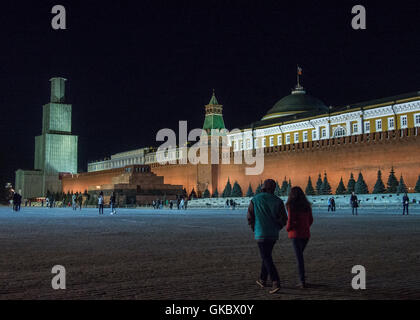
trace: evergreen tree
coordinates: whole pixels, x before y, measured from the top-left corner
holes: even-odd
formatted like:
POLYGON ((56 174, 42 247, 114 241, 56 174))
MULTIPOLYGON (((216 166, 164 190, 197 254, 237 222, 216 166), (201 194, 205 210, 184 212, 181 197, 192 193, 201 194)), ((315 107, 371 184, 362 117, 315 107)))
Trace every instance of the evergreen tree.
POLYGON ((218 198, 219 196, 217 188, 216 188, 212 195, 212 198, 218 198))
POLYGON ((289 196, 292 186, 290 178, 287 186, 286 196, 289 196))
POLYGON ((355 186, 356 182, 354 178, 353 173, 351 173, 350 178, 348 182, 347 189, 347 193, 350 194, 355 191, 355 186))
POLYGON ((192 199, 197 198, 197 195, 194 189, 195 188, 193 188, 189 196, 189 199, 192 199))
POLYGON ((319 174, 318 179, 316 185, 316 191, 317 195, 321 195, 322 193, 322 183, 321 174, 319 174))
POLYGON ((382 175, 381 170, 378 170, 377 176, 377 180, 374 186, 373 193, 376 194, 381 194, 385 192, 386 190, 385 186, 382 180, 382 175))
POLYGON ((388 178, 387 187, 387 193, 395 193, 397 192, 398 182, 397 177, 396 179, 395 173, 393 167, 392 167, 388 178))
POLYGON ((249 184, 249 187, 246 194, 246 197, 253 197, 254 195, 251 184, 249 184))
POLYGON ((408 190, 404 182, 402 175, 401 174, 399 184, 397 188, 397 193, 407 193, 408 191, 408 190))
POLYGON ((281 190, 279 186, 278 181, 276 181, 276 185, 275 189, 274 194, 279 197, 281 196, 281 190))
POLYGON ((282 183, 281 189, 280 190, 281 196, 284 196, 288 195, 287 191, 288 187, 288 183, 286 179, 286 177, 285 177, 282 183))
POLYGON ((324 179, 321 186, 321 194, 326 195, 330 195, 331 193, 331 187, 329 183, 327 178, 327 174, 325 172, 324 174, 324 179))
POLYGON ((367 184, 365 182, 363 178, 363 176, 361 172, 360 171, 358 178, 358 179, 355 185, 355 193, 358 194, 365 194, 369 193, 367 184))
POLYGON ((182 195, 185 199, 186 198, 188 194, 187 193, 186 188, 183 188, 182 195))
POLYGON ((203 193, 203 198, 210 198, 210 193, 207 187, 203 193))
POLYGON ((257 186, 255 194, 258 194, 262 192, 262 184, 261 183, 257 186))
POLYGON ((231 197, 242 197, 243 195, 243 194, 242 190, 240 186, 237 182, 236 180, 235 182, 232 189, 231 193, 231 197))
POLYGON ((229 177, 226 185, 222 194, 222 197, 227 198, 225 197, 230 197, 232 192, 232 187, 229 179, 229 177))
POLYGON ((346 193, 346 189, 344 185, 342 177, 341 178, 339 184, 336 190, 336 195, 342 195, 346 193))
POLYGON ((312 184, 311 178, 309 175, 307 186, 305 190, 305 194, 308 195, 315 195, 315 191, 312 184))
POLYGON ((416 191, 414 192, 420 193, 420 176, 419 174, 417 182, 414 189, 416 191))

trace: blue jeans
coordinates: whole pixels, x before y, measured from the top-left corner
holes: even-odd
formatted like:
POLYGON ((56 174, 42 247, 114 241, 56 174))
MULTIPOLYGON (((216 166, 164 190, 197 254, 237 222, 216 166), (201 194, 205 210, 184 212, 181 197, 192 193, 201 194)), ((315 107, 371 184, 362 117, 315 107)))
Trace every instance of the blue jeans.
POLYGON ((103 214, 104 209, 104 205, 102 204, 100 204, 98 205, 99 209, 99 214, 103 214))
POLYGON ((278 273, 273 261, 272 256, 272 251, 276 241, 271 241, 266 240, 262 241, 259 241, 258 244, 259 249, 262 260, 261 272, 260 277, 261 280, 266 281, 269 274, 271 280, 279 282, 279 278, 278 273))
POLYGON ((309 240, 308 238, 293 238, 292 241, 295 252, 298 265, 299 278, 302 284, 306 283, 305 282, 305 273, 304 260, 303 253, 306 246, 309 240))

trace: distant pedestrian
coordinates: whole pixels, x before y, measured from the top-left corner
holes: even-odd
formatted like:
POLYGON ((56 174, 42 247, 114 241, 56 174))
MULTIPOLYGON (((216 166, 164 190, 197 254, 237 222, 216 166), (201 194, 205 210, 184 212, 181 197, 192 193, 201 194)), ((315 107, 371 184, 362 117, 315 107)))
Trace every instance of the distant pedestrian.
POLYGON ((310 236, 310 227, 313 223, 313 219, 311 206, 304 193, 300 187, 296 186, 292 188, 287 201, 286 206, 288 213, 288 221, 287 226, 288 236, 292 241, 297 261, 300 283, 299 288, 306 288, 305 270, 303 253, 308 243, 310 236))
POLYGON ((336 210, 336 206, 334 197, 332 197, 331 200, 331 207, 333 212, 337 211, 336 210))
POLYGON ((111 213, 110 213, 111 215, 116 214, 115 204, 116 202, 115 194, 113 192, 110 198, 110 203, 111 213))
POLYGON ((100 215, 103 214, 104 208, 104 199, 103 192, 101 191, 98 198, 98 203, 99 213, 100 215))
POLYGON ((234 199, 232 205, 232 210, 235 210, 237 204, 234 199))
POLYGON ((180 208, 183 209, 184 209, 184 199, 182 198, 180 202, 180 208))
POLYGON ((331 204, 332 198, 328 198, 328 213, 331 209, 332 212, 332 202, 331 204))
POLYGON ((180 210, 180 206, 181 200, 180 198, 177 198, 177 209, 180 210))
POLYGON ((184 202, 184 209, 187 210, 188 202, 188 198, 186 198, 184 202))
POLYGON ((352 215, 356 215, 356 216, 358 215, 357 210, 357 209, 359 205, 357 195, 356 197, 355 192, 352 192, 352 194, 350 198, 350 204, 352 208, 352 215))
POLYGON ((226 207, 229 208, 229 203, 230 203, 228 198, 226 201, 226 207))
POLYGON ((409 199, 407 193, 405 193, 403 197, 403 215, 404 215, 406 211, 407 216, 409 214, 408 209, 409 203, 409 199))
POLYGON ((72 197, 72 209, 75 210, 77 209, 77 202, 76 202, 78 194, 76 193, 77 194, 73 194, 72 197))
POLYGON ((172 211, 173 207, 173 200, 170 200, 169 205, 169 206, 172 211))
POLYGON ((279 237, 279 231, 287 224, 287 216, 283 201, 278 197, 273 194, 276 186, 275 180, 267 179, 264 183, 260 193, 254 196, 250 202, 247 215, 248 223, 254 233, 255 240, 257 241, 262 261, 260 277, 256 282, 259 286, 263 288, 267 286, 267 279, 269 275, 272 282, 272 289, 268 292, 275 293, 281 289, 278 272, 273 262, 272 253, 274 246, 279 237))
POLYGON ((77 199, 79 207, 79 211, 81 211, 83 203, 83 197, 81 193, 80 192, 78 199, 77 199))

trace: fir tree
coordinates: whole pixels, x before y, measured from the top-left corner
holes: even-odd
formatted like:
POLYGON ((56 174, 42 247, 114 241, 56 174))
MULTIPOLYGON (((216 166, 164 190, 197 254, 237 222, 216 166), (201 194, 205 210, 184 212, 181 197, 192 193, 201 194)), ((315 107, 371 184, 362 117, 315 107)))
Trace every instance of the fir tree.
POLYGON ((276 181, 276 185, 275 189, 274 194, 279 197, 281 196, 281 190, 279 186, 278 181, 276 181))
POLYGON ((373 193, 376 194, 381 194, 385 192, 386 190, 385 186, 382 180, 382 175, 381 170, 378 170, 377 176, 377 180, 374 186, 373 193))
POLYGON ((363 176, 361 172, 360 171, 358 178, 358 179, 355 185, 355 193, 358 194, 365 194, 369 193, 367 184, 365 182, 363 178, 363 176))
POLYGON ((319 174, 318 179, 316 185, 316 191, 317 195, 321 195, 322 193, 322 183, 321 174, 319 174))
POLYGON ((212 198, 218 198, 219 196, 219 194, 217 188, 216 188, 212 195, 212 198))
POLYGON ((290 196, 289 195, 291 191, 292 186, 291 181, 289 178, 288 186, 287 187, 286 196, 290 196))
POLYGON ((312 184, 311 178, 309 175, 307 186, 305 190, 306 195, 315 195, 315 191, 312 184))
POLYGON ((420 176, 419 174, 417 182, 414 189, 416 191, 414 192, 420 193, 420 176))
POLYGON ((192 199, 197 198, 197 195, 194 189, 195 188, 193 188, 189 196, 189 199, 192 199))
POLYGON ((393 167, 392 167, 388 178, 387 187, 387 193, 395 193, 397 192, 398 182, 397 177, 396 179, 395 173, 393 167))
POLYGON ((408 191, 407 187, 404 182, 402 175, 401 174, 399 184, 397 188, 397 193, 407 193, 408 191))
POLYGON ((262 192, 262 184, 261 183, 257 186, 255 194, 258 194, 262 192))
POLYGON ((210 198, 210 193, 207 187, 203 193, 203 198, 210 198))
POLYGON ((330 195, 331 193, 331 187, 329 183, 327 178, 327 174, 325 172, 324 174, 324 179, 321 186, 321 194, 326 195, 330 195))
POLYGON ((253 197, 254 195, 251 184, 250 183, 247 191, 246 196, 247 197, 253 197))
POLYGON ((341 178, 339 184, 336 190, 336 195, 342 195, 346 193, 346 189, 344 184, 343 181, 342 176, 341 178))
POLYGON ((242 190, 240 186, 237 182, 236 180, 235 182, 232 189, 231 193, 231 197, 242 197, 243 195, 243 194, 242 190))
POLYGON ((229 178, 228 179, 227 183, 222 194, 222 197, 227 198, 225 197, 229 197, 231 196, 232 188, 229 178))
POLYGON ((282 185, 280 191, 281 195, 284 196, 288 195, 287 191, 288 187, 288 182, 286 181, 286 177, 285 177, 282 183, 282 185))
POLYGON ((347 193, 350 194, 355 191, 355 186, 356 182, 354 178, 353 173, 351 173, 350 178, 348 182, 347 189, 347 193))

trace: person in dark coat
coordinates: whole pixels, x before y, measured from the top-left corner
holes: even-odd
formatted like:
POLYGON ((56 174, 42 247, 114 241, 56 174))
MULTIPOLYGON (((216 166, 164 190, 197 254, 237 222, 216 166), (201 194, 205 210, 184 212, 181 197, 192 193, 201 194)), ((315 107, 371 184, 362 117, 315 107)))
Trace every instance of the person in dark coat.
POLYGON ((357 210, 357 209, 359 205, 357 195, 356 197, 355 192, 352 192, 352 194, 350 198, 350 204, 352 208, 352 215, 356 215, 356 216, 358 215, 357 210))
POLYGON ((268 179, 263 183, 262 192, 254 196, 250 202, 247 215, 248 223, 254 233, 254 237, 257 242, 262 261, 260 277, 256 282, 262 288, 266 287, 268 275, 272 281, 272 289, 268 292, 274 293, 280 290, 280 281, 278 273, 273 261, 272 252, 275 244, 279 238, 279 231, 287 224, 287 216, 283 201, 278 197, 273 194, 276 186, 275 180, 268 179))
POLYGON ((405 211, 408 216, 409 212, 408 214, 409 199, 407 193, 405 193, 403 197, 403 216, 405 213, 405 211))
POLYGON ((114 193, 113 192, 110 198, 110 203, 111 213, 110 213, 111 215, 116 214, 115 203, 116 205, 116 198, 114 193))

